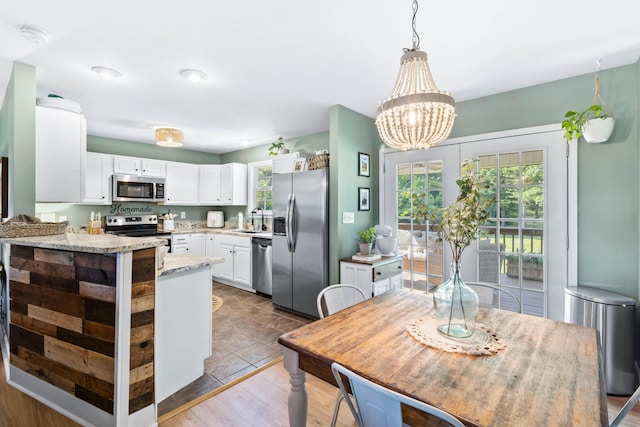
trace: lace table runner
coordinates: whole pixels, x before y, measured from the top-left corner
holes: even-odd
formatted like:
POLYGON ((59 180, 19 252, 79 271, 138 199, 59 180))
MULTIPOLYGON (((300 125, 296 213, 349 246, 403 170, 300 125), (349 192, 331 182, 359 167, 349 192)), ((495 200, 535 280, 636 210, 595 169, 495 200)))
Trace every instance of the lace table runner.
POLYGON ((474 334, 467 338, 452 339, 444 336, 437 331, 436 323, 436 319, 430 316, 417 319, 411 322, 407 327, 408 333, 417 341, 427 346, 437 348, 447 352, 474 355, 493 355, 505 348, 504 342, 498 337, 496 333, 490 330, 484 325, 477 323, 474 334))

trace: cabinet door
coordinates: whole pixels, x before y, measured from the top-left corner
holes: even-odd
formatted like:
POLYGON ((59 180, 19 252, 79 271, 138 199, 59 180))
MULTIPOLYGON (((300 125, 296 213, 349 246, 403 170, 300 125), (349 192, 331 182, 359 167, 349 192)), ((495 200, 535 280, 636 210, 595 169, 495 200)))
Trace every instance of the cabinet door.
POLYGON ((396 275, 389 278, 389 289, 403 289, 403 275, 404 274, 400 273, 396 275))
POLYGON ((357 286, 364 292, 367 298, 369 298, 373 295, 372 278, 372 268, 370 265, 348 262, 341 262, 340 277, 340 283, 345 284, 349 284, 357 286))
POLYGON ((215 246, 214 234, 205 234, 205 256, 207 256, 214 257, 215 251, 215 246))
POLYGON ((233 194, 233 164, 225 164, 220 167, 220 196, 222 204, 232 204, 233 194))
POLYGON ((202 233, 195 233, 191 235, 190 250, 190 254, 194 256, 205 256, 205 235, 202 233))
POLYGON ((103 154, 88 152, 86 158, 84 176, 84 180, 83 203, 94 204, 111 204, 111 177, 113 170, 113 163, 112 156, 103 154))
POLYGON ((141 176, 152 177, 157 177, 162 178, 166 177, 166 163, 165 161, 146 159, 141 159, 141 176))
POLYGON ((224 259, 224 262, 214 265, 214 276, 222 278, 233 281, 234 259, 234 247, 230 245, 222 243, 216 243, 214 247, 215 249, 215 257, 222 258, 224 259))
MULTIPOLYGON (((83 196, 82 187, 86 148, 86 122, 83 115, 56 108, 40 107, 36 106, 36 123, 35 136, 36 140, 35 161, 35 191, 36 201, 43 202, 81 202, 83 196)), ((14 163, 13 167, 20 167, 14 163)))
POLYGON ((373 283, 373 295, 375 296, 379 295, 388 291, 390 283, 389 278, 385 278, 387 279, 380 280, 373 283))
POLYGON ((199 200, 200 204, 215 205, 219 205, 221 202, 220 185, 220 179, 221 169, 220 165, 199 165, 199 200))
POLYGON ((134 157, 122 156, 114 156, 113 161, 113 174, 136 175, 140 175, 140 167, 141 169, 140 159, 134 157))
POLYGON ((167 162, 167 173, 165 186, 166 198, 165 205, 198 205, 198 165, 173 162, 167 162))
POLYGON ((273 158, 272 163, 272 174, 283 173, 289 173, 293 172, 295 163, 299 156, 299 152, 294 152, 296 153, 282 154, 277 156, 273 158))
POLYGON ((252 275, 251 268, 251 251, 250 247, 246 247, 234 246, 234 253, 235 257, 234 260, 234 281, 237 283, 246 285, 251 286, 252 275))

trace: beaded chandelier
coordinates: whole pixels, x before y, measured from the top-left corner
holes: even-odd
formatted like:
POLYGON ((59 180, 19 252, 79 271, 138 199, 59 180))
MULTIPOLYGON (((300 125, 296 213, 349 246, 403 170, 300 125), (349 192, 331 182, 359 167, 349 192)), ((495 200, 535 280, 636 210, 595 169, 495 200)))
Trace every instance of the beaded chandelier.
POLYGON ((412 24, 413 32, 413 49, 406 49, 401 59, 401 68, 391 97, 381 102, 378 108, 378 115, 375 122, 380 136, 386 145, 392 148, 403 150, 426 149, 446 139, 450 133, 455 119, 455 101, 450 94, 437 88, 430 71, 427 61, 427 54, 419 49, 419 38, 415 25, 418 3, 414 0, 412 24))

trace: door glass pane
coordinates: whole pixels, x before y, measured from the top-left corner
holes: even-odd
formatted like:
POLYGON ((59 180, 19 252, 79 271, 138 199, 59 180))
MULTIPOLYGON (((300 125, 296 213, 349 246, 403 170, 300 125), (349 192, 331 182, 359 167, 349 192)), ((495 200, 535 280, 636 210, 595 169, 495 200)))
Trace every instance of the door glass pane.
POLYGON ((396 223, 398 231, 398 252, 404 255, 404 269, 403 278, 404 286, 410 289, 425 290, 429 289, 443 282, 443 243, 436 232, 430 230, 430 223, 419 221, 411 216, 416 203, 425 203, 430 207, 442 207, 443 170, 442 161, 421 162, 397 164, 397 177, 396 188, 397 212, 396 223))

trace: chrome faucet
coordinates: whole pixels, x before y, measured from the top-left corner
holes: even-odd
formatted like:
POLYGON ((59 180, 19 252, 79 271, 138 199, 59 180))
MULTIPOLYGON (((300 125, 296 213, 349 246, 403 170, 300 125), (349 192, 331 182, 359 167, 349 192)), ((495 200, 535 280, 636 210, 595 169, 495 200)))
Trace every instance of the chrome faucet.
MULTIPOLYGON (((260 208, 256 208, 251 211, 252 214, 255 214, 256 214, 258 210, 261 211, 261 229, 262 231, 266 231, 267 229, 264 218, 264 211, 260 208)), ((254 223, 254 216, 252 215, 252 227, 254 223)))

